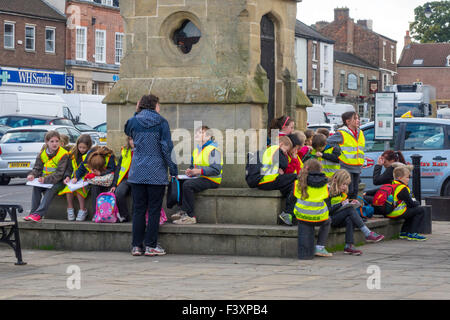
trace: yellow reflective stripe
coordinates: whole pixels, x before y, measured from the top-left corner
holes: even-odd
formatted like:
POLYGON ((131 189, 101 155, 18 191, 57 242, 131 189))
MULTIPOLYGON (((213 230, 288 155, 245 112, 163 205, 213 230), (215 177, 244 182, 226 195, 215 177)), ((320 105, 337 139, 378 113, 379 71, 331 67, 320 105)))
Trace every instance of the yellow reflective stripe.
POLYGON ((279 166, 279 162, 277 161, 276 160, 274 164, 273 158, 277 150, 278 151, 280 146, 276 145, 270 147, 264 152, 262 160, 262 165, 263 165, 261 169, 262 178, 258 184, 262 184, 272 182, 278 177, 279 173, 278 174, 279 166))
MULTIPOLYGON (((204 167, 208 167, 210 166, 209 159, 210 154, 213 150, 217 150, 220 152, 215 146, 210 145, 206 147, 202 150, 200 151, 196 147, 193 152, 193 165, 197 168, 201 169, 204 167)), ((222 180, 223 168, 218 176, 206 176, 202 175, 199 177, 205 178, 216 183, 220 184, 222 180)), ((221 157, 221 164, 223 167, 223 157, 221 157)))

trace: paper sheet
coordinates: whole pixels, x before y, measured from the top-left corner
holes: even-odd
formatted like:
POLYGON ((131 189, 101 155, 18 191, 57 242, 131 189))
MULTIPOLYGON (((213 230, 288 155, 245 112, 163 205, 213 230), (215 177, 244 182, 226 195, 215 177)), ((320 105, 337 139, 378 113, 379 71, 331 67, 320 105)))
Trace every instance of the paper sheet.
POLYGON ((39 182, 37 177, 32 181, 27 181, 26 185, 33 186, 35 186, 43 188, 47 188, 49 189, 53 187, 53 184, 44 184, 39 182))
POLYGON ((89 183, 85 181, 81 180, 74 184, 70 182, 66 184, 69 190, 73 192, 74 191, 82 188, 89 185, 89 183))
POLYGON ((194 179, 198 178, 196 176, 192 177, 186 176, 188 175, 179 175, 176 177, 180 180, 194 179))

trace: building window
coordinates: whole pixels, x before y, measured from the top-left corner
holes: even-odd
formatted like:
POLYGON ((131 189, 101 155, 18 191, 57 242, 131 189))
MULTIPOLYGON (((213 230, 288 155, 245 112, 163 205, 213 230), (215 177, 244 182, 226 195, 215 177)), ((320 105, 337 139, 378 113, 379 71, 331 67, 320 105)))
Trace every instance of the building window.
POLYGON ((86 92, 86 82, 81 82, 77 81, 77 87, 76 85, 77 91, 77 92, 84 93, 86 92))
POLYGON ((45 32, 45 52, 50 53, 55 53, 55 28, 50 27, 46 27, 45 32))
POLYGON ((324 77, 323 81, 324 91, 328 91, 328 83, 327 79, 328 81, 328 77, 329 71, 328 70, 324 70, 324 77))
POLYGON ((106 39, 106 31, 104 30, 96 30, 95 35, 95 60, 96 62, 105 63, 106 61, 105 47, 106 39))
POLYGON ((391 46, 390 56, 391 58, 391 63, 395 63, 394 59, 394 55, 395 49, 394 51, 394 46, 391 46))
POLYGON ((344 92, 345 84, 345 73, 341 73, 340 76, 340 92, 344 92))
POLYGON ((112 6, 113 4, 113 0, 102 0, 102 4, 105 5, 112 6))
POLYGON ((92 82, 92 94, 94 95, 98 95, 98 83, 96 82, 92 82))
POLYGON ((35 26, 27 25, 26 24, 25 31, 25 49, 30 51, 34 51, 35 49, 35 26))
POLYGON ((447 61, 446 66, 449 67, 450 67, 450 55, 449 56, 448 55, 446 59, 447 61))
POLYGON ((76 60, 87 60, 87 39, 86 34, 87 30, 86 27, 77 27, 76 30, 76 60))
POLYGON ((360 95, 363 96, 364 94, 364 77, 362 76, 360 76, 360 85, 359 83, 360 89, 360 95))
POLYGON ((5 22, 4 25, 4 48, 10 49, 14 49, 15 41, 15 27, 14 23, 5 22))
POLYGON ((317 71, 318 70, 314 69, 312 71, 312 89, 315 90, 317 89, 316 83, 317 77, 317 71))
POLYGON ((313 61, 317 61, 317 43, 313 43, 312 48, 312 59, 313 61))
POLYGON ((389 75, 387 74, 383 74, 383 92, 385 89, 387 85, 388 87, 389 83, 389 75))
POLYGON ((386 42, 383 42, 383 61, 386 61, 386 42))
POLYGON ((324 63, 327 64, 328 64, 328 46, 326 45, 324 45, 324 63))
POLYGON ((347 88, 350 90, 357 90, 358 83, 357 82, 357 76, 354 74, 348 74, 348 80, 347 78, 348 83, 347 84, 347 88))
POLYGON ((194 23, 189 20, 184 20, 182 23, 180 28, 175 31, 172 38, 174 43, 179 49, 182 53, 186 54, 190 52, 194 44, 198 43, 202 35, 201 32, 194 23))
POLYGON ((115 62, 116 64, 120 64, 120 60, 122 59, 123 53, 123 41, 124 37, 123 33, 116 33, 115 36, 115 62))

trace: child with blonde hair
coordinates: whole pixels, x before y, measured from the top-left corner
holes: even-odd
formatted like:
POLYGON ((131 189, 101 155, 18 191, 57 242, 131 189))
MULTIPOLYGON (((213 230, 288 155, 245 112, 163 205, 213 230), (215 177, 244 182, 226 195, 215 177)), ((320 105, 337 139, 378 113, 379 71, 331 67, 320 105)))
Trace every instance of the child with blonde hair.
POLYGON ((355 226, 361 230, 365 236, 367 242, 378 242, 385 238, 383 236, 371 231, 364 223, 360 215, 355 208, 360 203, 356 200, 349 201, 348 196, 348 187, 351 182, 351 176, 346 170, 342 169, 333 174, 329 184, 330 196, 327 202, 328 202, 331 219, 331 227, 345 227, 346 229, 344 254, 361 255, 363 251, 357 250, 354 246, 354 240, 353 231, 355 226))

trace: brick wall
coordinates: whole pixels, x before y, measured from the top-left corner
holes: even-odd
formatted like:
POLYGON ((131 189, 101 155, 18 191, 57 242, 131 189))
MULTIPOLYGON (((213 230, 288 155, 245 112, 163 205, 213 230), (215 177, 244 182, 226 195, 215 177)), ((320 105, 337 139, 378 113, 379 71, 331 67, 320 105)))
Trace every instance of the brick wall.
POLYGON ((411 84, 414 82, 421 82, 424 84, 433 85, 436 89, 436 93, 437 99, 442 100, 450 100, 450 88, 449 84, 450 74, 450 68, 441 68, 398 68, 398 74, 396 78, 396 83, 401 84, 411 84))
POLYGON ((37 69, 46 69, 51 70, 64 71, 65 63, 65 21, 57 21, 4 14, 0 14, 0 65, 12 67, 23 67, 37 69), (4 21, 15 22, 14 38, 14 49, 4 49, 4 21), (35 50, 31 52, 25 50, 25 24, 30 24, 35 26, 35 50), (55 27, 55 53, 45 53, 45 27, 55 27), (17 44, 20 39, 23 44, 17 44))

